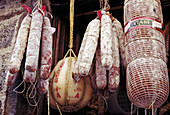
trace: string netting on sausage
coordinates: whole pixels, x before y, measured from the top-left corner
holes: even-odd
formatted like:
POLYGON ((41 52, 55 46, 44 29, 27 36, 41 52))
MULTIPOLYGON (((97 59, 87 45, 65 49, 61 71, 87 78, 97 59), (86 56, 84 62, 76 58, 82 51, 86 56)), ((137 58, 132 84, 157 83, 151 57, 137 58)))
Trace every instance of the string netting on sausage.
POLYGON ((127 93, 130 100, 134 104, 139 107, 149 109, 159 108, 166 100, 168 96, 169 90, 169 84, 167 68, 166 61, 166 54, 164 34, 163 34, 162 30, 159 30, 152 25, 156 22, 160 24, 162 28, 163 19, 161 5, 160 0, 125 0, 124 11, 125 36, 125 50, 126 72, 126 80, 127 93), (137 23, 141 21, 141 24, 137 23))

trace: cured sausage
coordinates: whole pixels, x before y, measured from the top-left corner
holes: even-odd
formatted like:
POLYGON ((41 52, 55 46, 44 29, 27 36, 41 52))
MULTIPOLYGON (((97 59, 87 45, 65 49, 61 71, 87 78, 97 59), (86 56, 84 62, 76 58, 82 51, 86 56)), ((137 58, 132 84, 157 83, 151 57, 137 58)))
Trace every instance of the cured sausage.
POLYGON ((125 58, 127 66, 126 68, 127 92, 128 96, 132 103, 133 103, 138 107, 149 109, 152 107, 153 109, 161 107, 163 103, 167 100, 169 92, 169 84, 167 67, 166 62, 165 40, 163 30, 162 32, 163 24, 163 19, 161 5, 160 0, 154 0, 156 1, 148 0, 142 0, 144 1, 136 0, 125 0, 124 11, 124 21, 125 27, 124 25, 125 35, 125 58))
POLYGON ((30 32, 28 40, 28 43, 26 55, 25 69, 24 76, 24 81, 33 83, 35 81, 36 77, 36 73, 38 65, 39 54, 40 44, 41 35, 43 20, 43 14, 41 10, 42 9, 39 9, 35 11, 32 16, 32 20, 31 25, 30 32))
POLYGON ((113 59, 112 55, 113 57, 112 46, 112 23, 111 19, 109 15, 104 14, 103 16, 102 14, 101 21, 101 35, 100 39, 101 51, 101 62, 102 66, 106 68, 108 70, 110 70, 111 66, 112 68, 113 63, 113 59))
POLYGON ((112 33, 113 39, 112 43, 113 45, 112 44, 113 59, 113 65, 109 71, 108 85, 110 92, 115 92, 119 85, 120 79, 120 63, 119 48, 119 44, 118 37, 117 33, 116 28, 115 26, 114 25, 112 29, 113 29, 112 33))
POLYGON ((27 14, 23 20, 19 29, 15 45, 13 51, 9 65, 8 69, 9 67, 9 69, 7 73, 7 84, 8 86, 12 86, 16 80, 18 72, 20 69, 21 63, 23 58, 23 54, 24 55, 27 44, 27 41, 30 28, 31 22, 31 18, 29 14, 27 14))
POLYGON ((73 78, 77 81, 81 80, 80 79, 79 74, 78 76, 79 72, 79 65, 81 58, 82 60, 83 54, 83 53, 85 46, 87 38, 87 33, 90 25, 88 23, 88 25, 85 32, 82 43, 81 44, 81 45, 78 56, 77 60, 75 64, 72 72, 73 76, 73 78))
POLYGON ((44 80, 45 79, 40 79, 39 82, 39 86, 38 90, 39 88, 39 93, 42 94, 47 94, 49 86, 49 82, 48 79, 44 80))
POLYGON ((87 37, 85 45, 82 56, 82 59, 80 60, 79 67, 79 74, 80 76, 84 76, 88 75, 91 67, 94 56, 94 55, 96 51, 97 46, 99 37, 100 24, 100 20, 99 19, 96 19, 92 20, 89 24, 89 29, 86 31, 88 31, 87 33, 87 37))
POLYGON ((118 39, 119 45, 120 54, 122 63, 124 66, 124 68, 126 64, 125 61, 125 46, 124 35, 122 26, 120 22, 115 18, 114 17, 112 24, 112 28, 113 26, 116 30, 117 35, 116 35, 118 39))
POLYGON ((78 57, 73 70, 74 79, 76 80, 76 79, 78 80, 79 79, 79 75, 82 76, 88 75, 92 64, 92 59, 93 61, 94 56, 97 46, 97 44, 99 36, 100 21, 99 19, 95 19, 91 21, 88 25, 86 29, 86 31, 83 38, 79 52, 78 57))
POLYGON ((107 84, 107 79, 106 70, 103 66, 102 68, 101 61, 101 55, 100 46, 99 44, 96 52, 96 71, 95 69, 96 73, 96 85, 98 89, 104 89, 105 88, 107 84))
POLYGON ((51 26, 50 21, 48 17, 44 17, 43 26, 42 34, 41 47, 41 58, 40 73, 40 78, 44 79, 44 80, 48 78, 50 74, 51 67, 52 55, 52 37, 51 26))

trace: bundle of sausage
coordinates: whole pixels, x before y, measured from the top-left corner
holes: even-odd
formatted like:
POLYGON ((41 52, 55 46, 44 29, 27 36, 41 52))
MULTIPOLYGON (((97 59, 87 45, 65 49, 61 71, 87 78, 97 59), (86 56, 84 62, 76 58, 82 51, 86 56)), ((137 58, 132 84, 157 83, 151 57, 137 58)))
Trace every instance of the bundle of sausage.
POLYGON ((51 68, 52 54, 52 36, 51 25, 50 21, 48 17, 44 17, 43 25, 42 34, 41 47, 41 51, 40 55, 41 53, 40 66, 40 75, 39 88, 39 92, 42 94, 46 94, 48 90, 49 83, 48 79, 50 75, 51 68))
POLYGON ((167 68, 166 62, 166 58, 165 43, 164 34, 162 30, 163 26, 162 22, 163 20, 160 0, 145 0, 141 1, 137 0, 125 0, 124 10, 125 38, 125 57, 127 81, 127 90, 128 96, 132 103, 139 107, 144 108, 152 108, 150 107, 156 108, 160 107, 166 100, 168 96, 169 90, 169 84, 167 68))
POLYGON ((26 47, 27 47, 26 56, 25 68, 24 77, 24 81, 31 83, 34 83, 36 79, 38 68, 39 58, 39 54, 41 54, 40 57, 40 66, 39 91, 42 95, 43 94, 47 93, 49 84, 48 78, 50 74, 51 67, 52 49, 52 29, 49 18, 48 17, 44 17, 46 13, 46 10, 44 5, 41 9, 38 9, 34 12, 32 14, 32 10, 27 6, 23 5, 23 6, 29 13, 23 20, 21 24, 21 26, 18 32, 17 40, 14 48, 9 67, 9 70, 7 76, 7 82, 8 86, 12 86, 14 83, 17 77, 18 72, 20 69, 21 64, 26 47), (27 42, 27 38, 28 40, 28 45, 27 42), (32 17, 30 15, 31 13, 32 17))
POLYGON ((43 13, 41 9, 39 9, 35 11, 32 16, 32 21, 30 30, 30 34, 29 35, 27 48, 26 55, 25 69, 24 74, 24 79, 26 82, 30 82, 31 83, 35 82, 37 69, 38 69, 38 62, 39 56, 40 44, 42 28, 43 20, 43 13))
POLYGON ((99 10, 100 14, 99 19, 94 19, 93 22, 92 20, 88 26, 81 45, 77 61, 73 70, 73 74, 75 79, 78 80, 80 79, 80 76, 82 76, 90 74, 90 69, 92 65, 92 61, 94 57, 95 51, 96 53, 96 78, 95 82, 98 89, 104 89, 107 85, 107 78, 108 76, 109 91, 113 92, 118 88, 120 79, 120 65, 119 48, 120 46, 121 52, 121 56, 124 61, 124 45, 123 34, 123 30, 119 21, 110 16, 110 14, 103 11, 102 10, 103 14, 99 10), (100 28, 101 30, 100 37, 100 43, 98 43, 99 34, 100 28), (91 39, 93 39, 91 38, 95 37, 95 43, 93 43, 91 39), (109 75, 107 76, 106 72, 107 70, 109 71, 109 75), (96 50, 97 44, 98 44, 98 47, 96 52, 96 50), (101 28, 100 27, 100 21, 101 23, 101 28), (90 35, 89 37, 87 36, 90 35))
POLYGON ((86 31, 83 38, 79 52, 78 57, 73 70, 73 74, 76 81, 80 80, 79 79, 79 76, 85 76, 89 75, 90 70, 94 56, 97 46, 99 35, 100 20, 99 19, 95 19, 91 21, 87 27, 86 31))

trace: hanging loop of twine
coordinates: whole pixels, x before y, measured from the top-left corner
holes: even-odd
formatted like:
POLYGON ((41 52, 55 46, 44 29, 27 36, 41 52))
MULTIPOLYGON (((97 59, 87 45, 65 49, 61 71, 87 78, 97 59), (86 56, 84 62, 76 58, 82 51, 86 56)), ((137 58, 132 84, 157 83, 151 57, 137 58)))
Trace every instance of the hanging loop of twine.
POLYGON ((42 0, 37 0, 33 5, 34 7, 33 12, 37 9, 42 7, 43 3, 42 4, 42 0))
POLYGON ((69 48, 72 49, 73 47, 73 33, 74 19, 74 0, 70 0, 70 37, 69 48))

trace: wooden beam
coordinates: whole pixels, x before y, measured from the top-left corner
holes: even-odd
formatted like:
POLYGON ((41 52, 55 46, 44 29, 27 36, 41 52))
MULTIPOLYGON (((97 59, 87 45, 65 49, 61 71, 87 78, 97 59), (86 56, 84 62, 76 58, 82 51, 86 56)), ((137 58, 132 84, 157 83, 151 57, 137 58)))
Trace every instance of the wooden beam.
MULTIPOLYGON (((97 11, 96 9, 96 11, 92 11, 78 14, 75 15, 75 17, 77 17, 89 15, 95 14, 97 11)), ((115 6, 117 7, 112 7, 111 6, 110 11, 119 10, 123 8, 123 6, 115 6)))

